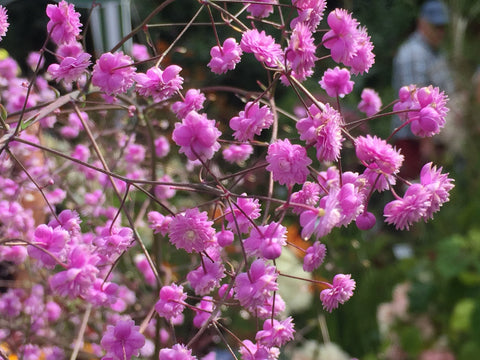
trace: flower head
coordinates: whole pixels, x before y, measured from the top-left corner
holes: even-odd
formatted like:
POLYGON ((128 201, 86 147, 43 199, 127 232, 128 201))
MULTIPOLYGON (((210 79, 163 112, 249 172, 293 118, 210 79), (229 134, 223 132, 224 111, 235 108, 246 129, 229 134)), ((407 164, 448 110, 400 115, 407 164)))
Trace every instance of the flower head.
POLYGON ((271 347, 275 346, 280 347, 284 345, 287 342, 293 339, 295 331, 294 328, 293 320, 291 317, 287 317, 285 320, 279 321, 275 319, 266 319, 263 325, 263 330, 258 331, 255 338, 257 342, 267 347, 271 347))
POLYGON ((303 264, 303 271, 311 272, 318 268, 323 262, 325 258, 326 254, 326 246, 317 240, 313 245, 307 248, 303 264))
POLYGON ((7 11, 6 8, 0 5, 0 41, 4 35, 5 36, 9 26, 8 19, 7 11))
POLYGON ((261 62, 270 67, 276 67, 282 63, 282 50, 279 44, 275 43, 275 40, 270 35, 266 35, 264 31, 258 32, 257 28, 256 29, 248 30, 243 33, 240 45, 242 50, 247 53, 253 53, 256 59, 261 62))
POLYGON ((208 220, 208 216, 206 212, 201 212, 196 208, 188 209, 183 213, 177 214, 170 223, 169 228, 169 234, 170 242, 178 248, 181 248, 190 253, 194 251, 197 252, 202 252, 208 247, 214 244, 215 238, 215 231, 212 226, 213 222, 208 220))
POLYGON ((141 95, 146 97, 151 96, 155 102, 159 102, 169 98, 182 88, 183 78, 179 74, 182 69, 180 66, 174 65, 170 65, 163 70, 157 67, 153 67, 147 70, 146 74, 139 73, 134 76, 134 80, 136 81, 136 91, 141 95))
POLYGON ((75 41, 78 34, 80 34, 80 28, 82 25, 80 22, 80 14, 74 10, 74 5, 72 5, 63 0, 57 5, 48 4, 46 9, 46 13, 50 20, 47 24, 47 30, 51 35, 52 40, 58 45, 75 41))
POLYGON ((308 166, 312 161, 307 155, 305 148, 296 144, 291 144, 289 140, 285 139, 286 140, 278 140, 274 143, 269 145, 266 159, 268 163, 266 170, 271 171, 273 175, 273 179, 284 185, 291 186, 297 183, 300 184, 304 183, 309 173, 308 166))
POLYGON ((227 228, 233 231, 237 232, 237 225, 240 233, 247 233, 252 226, 252 222, 260 216, 260 205, 258 199, 240 197, 232 206, 233 211, 229 210, 225 212, 225 218, 228 222, 227 224, 227 228))
POLYGON ((342 98, 347 94, 349 94, 353 89, 354 82, 350 80, 350 72, 345 68, 340 69, 338 66, 333 69, 327 69, 324 74, 320 82, 321 87, 326 91, 329 96, 334 97, 338 96, 342 98))
POLYGON ((48 67, 47 71, 52 75, 52 77, 57 83, 63 80, 67 83, 70 83, 79 79, 80 77, 86 70, 91 63, 90 61, 91 55, 83 52, 76 57, 66 57, 58 64, 52 64, 48 67))
POLYGON ((328 104, 324 105, 323 109, 320 109, 314 104, 309 107, 309 112, 307 117, 301 119, 297 122, 296 127, 300 135, 300 139, 305 141, 309 144, 314 144, 317 151, 317 159, 320 161, 334 161, 338 159, 342 146, 343 139, 340 125, 342 121, 341 114, 328 104))
POLYGON ((361 99, 362 99, 358 105, 358 109, 363 112, 369 117, 375 114, 381 109, 382 103, 380 98, 377 92, 372 89, 364 88, 361 94, 361 99))
POLYGON ((241 60, 242 50, 240 46, 234 38, 227 38, 221 47, 217 46, 212 47, 211 52, 210 50, 211 59, 208 65, 210 67, 211 71, 217 74, 221 74, 225 73, 229 70, 233 70, 240 61, 241 60))
POLYGON ((327 5, 325 0, 293 0, 291 4, 297 8, 298 16, 291 21, 290 25, 292 29, 299 23, 304 23, 308 27, 310 31, 314 32, 322 19, 324 11, 327 5))
POLYGON ((269 16, 273 11, 273 5, 278 3, 278 0, 259 0, 254 3, 250 3, 250 1, 245 1, 244 4, 247 5, 247 10, 252 16, 260 18, 264 18, 269 16), (267 4, 263 5, 265 4, 259 4, 263 2, 267 4))
POLYGON ((287 228, 276 222, 271 222, 270 224, 263 226, 258 226, 252 229, 249 237, 244 242, 245 251, 251 256, 258 255, 266 259, 272 260, 277 258, 281 255, 282 247, 286 245, 286 238, 287 228))
POLYGON ((423 218, 427 218, 429 213, 429 209, 431 205, 432 194, 425 189, 422 184, 412 184, 407 190, 402 198, 393 201, 386 204, 384 211, 385 221, 390 224, 394 224, 396 228, 401 230, 405 229, 409 230, 409 226, 423 218))
POLYGON ((139 350, 145 345, 145 338, 139 331, 139 326, 135 326, 135 322, 130 319, 128 320, 120 320, 114 325, 108 325, 107 330, 103 336, 101 342, 102 347, 107 351, 106 357, 109 357, 116 360, 120 360, 131 359, 132 356, 136 356, 139 354, 139 350))
POLYGON ((339 304, 343 304, 345 302, 351 297, 356 286, 355 280, 351 279, 351 275, 337 274, 333 280, 330 288, 321 291, 320 298, 323 304, 324 309, 330 312, 334 309, 338 307, 339 304))
POLYGON ((368 167, 388 175, 394 174, 398 172, 404 160, 404 156, 384 140, 375 136, 366 135, 366 137, 360 136, 355 140, 356 153, 357 157, 368 167))
POLYGON ((184 293, 182 285, 179 286, 173 283, 172 285, 162 287, 159 294, 159 299, 155 305, 155 309, 159 315, 170 321, 175 318, 182 314, 185 307, 184 302, 188 296, 184 293))
POLYGON ((433 218, 433 214, 438 211, 443 204, 449 200, 449 191, 454 188, 453 179, 448 178, 448 174, 441 174, 442 168, 437 169, 431 162, 424 165, 420 173, 420 182, 424 187, 426 191, 430 194, 430 199, 431 204, 425 216, 425 221, 429 218, 433 218))
POLYGON ((200 90, 194 89, 189 89, 187 92, 183 101, 178 101, 172 104, 171 108, 178 118, 181 119, 185 118, 190 111, 198 111, 203 108, 203 104, 206 99, 204 94, 200 90))
POLYGON ((164 348, 160 350, 159 359, 160 360, 196 360, 197 358, 198 357, 192 355, 192 350, 188 349, 185 345, 181 344, 176 344, 169 348, 164 348))
POLYGON ((331 50, 331 55, 333 60, 338 63, 347 61, 357 52, 357 42, 358 32, 357 28, 359 24, 357 20, 353 18, 347 10, 337 8, 330 13, 327 18, 328 25, 330 26, 331 30, 324 34, 322 40, 325 47, 331 50))
POLYGON ((253 148, 249 143, 239 144, 240 145, 233 144, 228 147, 221 152, 225 160, 231 163, 240 163, 247 160, 253 152, 253 148))
POLYGON ((245 106, 245 110, 239 112, 238 116, 231 118, 229 124, 234 131, 233 135, 236 140, 242 141, 253 140, 254 135, 260 135, 261 131, 268 128, 273 124, 274 118, 270 108, 267 106, 260 107, 259 102, 248 102, 245 106))
POLYGON ((221 134, 221 132, 216 128, 214 120, 209 120, 205 114, 200 114, 195 111, 190 111, 181 123, 176 123, 175 128, 172 134, 172 138, 175 143, 180 146, 180 153, 184 153, 190 161, 194 161, 200 158, 204 161, 212 158, 215 152, 220 149, 220 145, 217 141, 221 134))
POLYGON ((94 66, 92 74, 92 84, 99 87, 101 90, 110 95, 117 95, 125 92, 133 85, 136 68, 132 66, 133 62, 131 58, 127 55, 125 55, 120 51, 112 54, 110 52, 102 54, 94 66))
POLYGON ((296 78, 297 80, 302 81, 309 77, 313 74, 313 68, 317 59, 315 55, 316 48, 312 34, 309 28, 304 23, 300 22, 294 28, 290 37, 288 46, 285 51, 287 61, 292 70, 292 76, 296 78))

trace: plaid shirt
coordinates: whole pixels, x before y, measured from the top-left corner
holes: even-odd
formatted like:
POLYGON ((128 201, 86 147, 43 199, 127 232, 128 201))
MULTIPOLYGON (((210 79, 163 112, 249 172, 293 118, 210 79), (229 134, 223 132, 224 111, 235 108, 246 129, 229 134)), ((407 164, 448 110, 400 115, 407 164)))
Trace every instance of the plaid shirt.
POLYGON ((394 59, 393 66, 393 86, 396 90, 405 85, 414 84, 420 87, 431 85, 439 87, 441 90, 451 94, 453 90, 453 83, 449 68, 446 59, 443 54, 431 48, 419 32, 414 32, 399 49, 394 59))

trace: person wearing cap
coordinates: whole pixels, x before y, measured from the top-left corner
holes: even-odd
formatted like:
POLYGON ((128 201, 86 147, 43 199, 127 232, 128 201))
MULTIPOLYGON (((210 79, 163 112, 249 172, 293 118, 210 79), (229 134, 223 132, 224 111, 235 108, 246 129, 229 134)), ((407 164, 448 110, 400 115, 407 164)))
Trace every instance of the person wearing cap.
MULTIPOLYGON (((453 94, 453 81, 446 58, 440 49, 446 34, 446 27, 449 22, 449 15, 448 10, 444 3, 438 0, 428 0, 421 7, 417 22, 416 29, 399 48, 393 60, 393 77, 392 85, 396 92, 403 86, 414 84, 420 87, 432 85, 439 88, 447 94, 453 94)), ((434 156, 436 145, 442 146, 442 144, 433 144, 429 139, 420 139, 412 134, 408 126, 401 129, 394 137, 394 145, 400 149, 405 158, 404 164, 400 173, 401 177, 410 180, 418 177, 421 167, 434 156)), ((403 123, 398 117, 394 117, 393 128, 399 127, 403 123)))

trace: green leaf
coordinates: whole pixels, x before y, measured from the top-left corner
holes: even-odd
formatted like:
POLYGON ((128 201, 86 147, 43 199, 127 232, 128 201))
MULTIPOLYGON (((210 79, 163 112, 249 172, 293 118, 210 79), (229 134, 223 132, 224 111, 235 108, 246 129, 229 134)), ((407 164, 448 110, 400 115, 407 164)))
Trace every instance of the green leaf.
POLYGON ((475 308, 475 303, 474 299, 470 298, 465 298, 467 299, 463 299, 456 303, 450 318, 450 329, 455 332, 461 332, 468 331, 471 325, 471 316, 475 308))

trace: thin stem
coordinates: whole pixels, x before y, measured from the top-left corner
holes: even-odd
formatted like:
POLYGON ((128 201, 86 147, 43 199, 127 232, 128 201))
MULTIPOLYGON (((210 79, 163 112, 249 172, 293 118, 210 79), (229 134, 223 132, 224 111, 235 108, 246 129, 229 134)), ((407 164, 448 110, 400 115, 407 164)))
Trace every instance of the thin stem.
POLYGON ((174 39, 170 45, 162 54, 158 60, 155 66, 158 67, 165 57, 168 54, 178 41, 184 34, 189 28, 190 26, 200 14, 204 7, 203 3, 202 5, 198 10, 193 17, 189 22, 182 30, 178 36, 174 39))
POLYGON ((87 303, 86 311, 85 311, 79 331, 77 337, 75 341, 75 345, 73 351, 71 355, 70 360, 76 360, 78 354, 83 343, 83 339, 86 329, 88 321, 91 311, 92 307, 92 303, 87 303))

